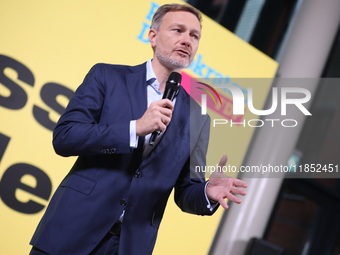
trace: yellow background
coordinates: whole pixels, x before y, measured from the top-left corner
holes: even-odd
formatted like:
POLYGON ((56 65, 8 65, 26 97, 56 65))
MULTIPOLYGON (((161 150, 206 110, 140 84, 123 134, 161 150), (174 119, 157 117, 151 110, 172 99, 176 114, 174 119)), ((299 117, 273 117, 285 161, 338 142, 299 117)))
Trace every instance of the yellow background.
MULTIPOLYGON (((62 158, 54 154, 51 143, 52 133, 37 122, 33 117, 32 108, 36 105, 51 112, 51 118, 56 121, 60 116, 47 106, 40 98, 40 92, 43 85, 49 82, 56 82, 74 90, 80 83, 92 65, 98 62, 117 63, 133 65, 141 63, 153 56, 150 46, 137 39, 151 7, 151 1, 73 0, 46 1, 32 0, 2 0, 0 11, 0 53, 21 62, 31 70, 36 80, 33 87, 17 81, 17 74, 12 70, 6 70, 6 75, 20 84, 28 96, 28 101, 23 109, 17 110, 10 110, 0 107, 0 115, 1 119, 0 132, 12 138, 0 163, 0 178, 11 165, 22 162, 33 165, 43 170, 52 179, 53 191, 69 170, 75 158, 62 158)), ((198 53, 202 54, 205 63, 224 74, 233 77, 272 77, 275 73, 277 66, 275 62, 204 16, 201 45, 198 53)), ((182 213, 174 204, 171 196, 160 230, 154 254, 207 254, 223 211, 219 209, 213 217, 200 217, 182 213)), ((26 254, 30 251, 29 241, 44 211, 31 215, 16 212, 0 201, 1 218, 0 223, 0 254, 26 254)), ((235 128, 232 134, 226 132, 223 136, 226 140, 226 147, 217 146, 213 137, 209 147, 209 162, 213 162, 223 154, 227 153, 232 163, 237 165, 243 157, 252 134, 251 130, 244 131, 246 136, 241 144, 234 146, 240 139, 235 128)), ((46 205, 48 203, 21 190, 16 191, 17 200, 24 201, 33 200, 46 205)), ((34 187, 34 179, 25 175, 22 182, 34 187)), ((6 96, 10 92, 0 83, 0 94, 6 96)), ((260 101, 264 102, 268 87, 267 85, 260 101)), ((62 97, 57 99, 66 106, 67 100, 62 97)), ((160 5, 167 1, 155 1, 160 5)), ((197 76, 189 70, 190 75, 197 76)))

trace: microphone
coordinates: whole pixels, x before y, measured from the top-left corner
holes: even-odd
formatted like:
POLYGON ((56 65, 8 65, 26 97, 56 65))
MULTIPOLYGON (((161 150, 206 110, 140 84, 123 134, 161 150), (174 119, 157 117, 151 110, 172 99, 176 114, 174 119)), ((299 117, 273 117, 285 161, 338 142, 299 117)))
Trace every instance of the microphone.
MULTIPOLYGON (((176 72, 172 72, 169 76, 167 82, 166 80, 166 85, 164 93, 162 99, 168 99, 172 101, 176 95, 181 82, 182 77, 180 73, 176 72)), ((156 130, 152 132, 149 142, 149 145, 153 146, 155 142, 157 136, 160 135, 161 131, 157 130, 156 130)))

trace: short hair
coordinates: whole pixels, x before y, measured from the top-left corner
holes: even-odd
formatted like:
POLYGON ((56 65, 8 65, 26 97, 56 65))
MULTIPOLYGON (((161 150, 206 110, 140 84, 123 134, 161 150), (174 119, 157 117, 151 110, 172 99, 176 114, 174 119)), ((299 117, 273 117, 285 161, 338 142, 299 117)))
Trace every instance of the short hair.
POLYGON ((166 13, 170 12, 185 11, 194 14, 197 18, 201 25, 202 20, 202 16, 200 12, 195 8, 189 5, 183 4, 166 4, 159 7, 153 16, 150 28, 153 29, 158 30, 163 18, 164 17, 166 13))

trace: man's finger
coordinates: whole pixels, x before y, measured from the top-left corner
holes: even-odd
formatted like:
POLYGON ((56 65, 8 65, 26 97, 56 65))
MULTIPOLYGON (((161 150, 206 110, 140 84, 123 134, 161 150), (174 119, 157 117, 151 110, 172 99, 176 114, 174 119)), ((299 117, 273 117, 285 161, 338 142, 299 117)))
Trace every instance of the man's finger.
POLYGON ((235 203, 240 204, 241 203, 241 199, 240 199, 234 195, 230 193, 227 195, 227 199, 235 203))
POLYGON ((238 179, 234 179, 233 185, 237 187, 241 187, 246 188, 248 187, 248 185, 245 181, 238 179))
POLYGON ((231 187, 231 192, 234 194, 236 194, 244 196, 246 195, 246 191, 240 188, 234 187, 232 189, 231 187))
POLYGON ((173 110, 173 105, 172 101, 171 101, 168 99, 160 99, 162 100, 158 101, 160 107, 161 106, 163 108, 167 108, 171 110, 173 110))
POLYGON ((221 197, 218 201, 221 206, 225 209, 228 209, 229 207, 225 200, 222 198, 221 197))
POLYGON ((220 160, 218 165, 221 167, 225 166, 227 162, 228 159, 226 155, 223 155, 221 159, 220 160))
POLYGON ((172 116, 172 110, 170 109, 161 107, 159 110, 160 113, 165 116, 170 117, 172 116))

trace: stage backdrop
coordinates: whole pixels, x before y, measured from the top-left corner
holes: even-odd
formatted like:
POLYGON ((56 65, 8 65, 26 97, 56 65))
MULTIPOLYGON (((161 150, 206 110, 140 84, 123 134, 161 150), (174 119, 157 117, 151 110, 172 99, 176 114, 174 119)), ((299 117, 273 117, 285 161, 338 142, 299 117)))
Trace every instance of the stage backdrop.
MULTIPOLYGON (((0 238, 1 242, 0 254, 23 255, 30 251, 29 240, 45 209, 52 194, 75 160, 75 157, 61 158, 54 153, 51 142, 53 127, 65 108, 73 93, 91 67, 97 62, 118 63, 134 65, 143 62, 153 56, 148 42, 147 35, 152 15, 158 6, 166 1, 160 1, 68 0, 50 1, 28 0, 2 0, 0 12, 0 114, 1 118, 0 133, 0 238)), ((184 74, 190 77, 216 78, 243 77, 273 77, 278 64, 208 18, 204 17, 202 38, 200 48, 193 63, 184 74)), ((171 197, 159 234, 154 254, 207 254, 224 209, 220 209, 213 217, 203 217, 184 214, 176 207, 171 197)), ((236 165, 241 163, 254 129, 241 128, 225 129, 223 136, 227 141, 222 145, 213 134, 209 148, 208 162, 215 163, 223 153, 228 154, 230 163, 236 165)), ((258 95, 259 105, 263 104, 270 85, 261 86, 261 91, 258 95)), ((213 118, 220 118, 230 113, 230 109, 212 112, 213 118)))

